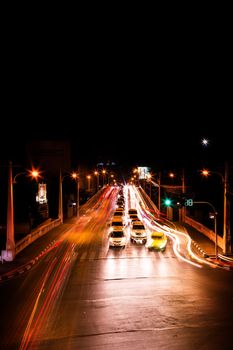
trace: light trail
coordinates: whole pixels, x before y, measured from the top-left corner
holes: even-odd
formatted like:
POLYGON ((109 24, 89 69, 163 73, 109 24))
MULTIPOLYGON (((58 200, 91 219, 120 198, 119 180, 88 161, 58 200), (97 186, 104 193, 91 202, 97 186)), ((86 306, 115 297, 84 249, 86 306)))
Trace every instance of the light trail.
POLYGON ((190 257, 200 263, 205 264, 213 268, 217 268, 215 264, 210 262, 205 259, 198 256, 192 249, 192 240, 188 234, 179 230, 173 229, 166 225, 162 225, 156 222, 156 217, 149 211, 144 199, 139 191, 131 186, 131 190, 134 192, 138 202, 138 210, 140 210, 141 215, 146 223, 147 226, 152 230, 159 230, 163 232, 172 239, 173 243, 173 250, 176 256, 183 261, 196 267, 202 268, 202 265, 192 261, 181 255, 181 248, 182 242, 179 236, 183 236, 183 242, 185 242, 185 246, 190 257))

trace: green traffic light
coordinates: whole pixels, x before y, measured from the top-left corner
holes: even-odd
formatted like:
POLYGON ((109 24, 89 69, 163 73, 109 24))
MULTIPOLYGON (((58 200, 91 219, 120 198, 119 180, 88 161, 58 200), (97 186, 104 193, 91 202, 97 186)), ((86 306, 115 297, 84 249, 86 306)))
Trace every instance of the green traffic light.
POLYGON ((171 203, 171 199, 167 198, 166 198, 164 202, 166 206, 170 206, 172 202, 171 203))

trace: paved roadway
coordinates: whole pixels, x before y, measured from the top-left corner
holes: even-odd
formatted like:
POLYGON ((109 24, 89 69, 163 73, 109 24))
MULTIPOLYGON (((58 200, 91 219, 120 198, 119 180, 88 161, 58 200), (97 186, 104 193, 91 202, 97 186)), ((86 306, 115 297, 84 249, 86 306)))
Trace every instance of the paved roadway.
POLYGON ((80 349, 102 350, 115 349, 191 349, 228 349, 233 340, 233 271, 201 264, 200 268, 181 260, 174 254, 173 243, 170 238, 165 252, 150 252, 143 246, 132 244, 129 239, 125 249, 109 249, 108 244, 109 217, 113 211, 117 191, 106 189, 83 210, 80 220, 64 224, 36 242, 19 255, 14 263, 15 271, 10 274, 9 263, 2 265, 0 271, 2 278, 0 285, 0 348, 8 350, 41 349, 61 350, 80 349))

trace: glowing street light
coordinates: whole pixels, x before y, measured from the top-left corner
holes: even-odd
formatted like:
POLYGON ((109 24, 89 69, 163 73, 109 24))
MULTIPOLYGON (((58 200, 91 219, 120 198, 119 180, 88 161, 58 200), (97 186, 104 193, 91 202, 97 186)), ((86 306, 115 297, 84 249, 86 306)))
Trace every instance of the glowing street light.
POLYGON ((79 217, 79 177, 77 173, 73 172, 74 173, 69 173, 62 176, 62 172, 60 168, 59 183, 59 211, 58 216, 61 221, 62 225, 64 220, 63 215, 63 186, 62 186, 64 178, 66 177, 70 177, 76 180, 77 182, 77 217, 79 217))
POLYGON ((206 204, 210 206, 212 208, 213 212, 214 224, 215 240, 215 256, 217 260, 218 258, 218 242, 217 225, 217 213, 214 206, 210 203, 205 201, 194 201, 194 204, 206 204))
POLYGON ((72 178, 76 180, 77 186, 77 205, 76 203, 77 209, 76 214, 77 216, 77 220, 79 217, 80 202, 79 195, 79 189, 80 191, 79 184, 79 174, 75 172, 72 173, 72 178))
POLYGON ((106 170, 104 169, 102 170, 103 182, 103 187, 105 184, 105 180, 106 170))
MULTIPOLYGON (((184 168, 182 171, 182 175, 180 175, 180 176, 182 183, 182 193, 184 196, 185 192, 185 181, 184 168)), ((179 210, 179 214, 180 218, 179 219, 180 221, 184 221, 185 213, 185 208, 183 205, 179 210)), ((177 175, 171 172, 169 175, 171 178, 175 178, 176 176, 177 175)))
POLYGON ((231 251, 231 244, 230 225, 230 221, 229 217, 230 213, 227 209, 230 205, 229 206, 228 193, 228 166, 226 161, 225 166, 225 170, 224 175, 219 172, 215 171, 210 171, 205 169, 201 171, 202 175, 203 175, 207 177, 212 174, 216 174, 221 177, 224 189, 223 214, 223 252, 226 253, 230 253, 231 251))
POLYGON ((87 175, 88 185, 87 191, 90 192, 90 184, 91 176, 89 175, 87 175))
POLYGON ((98 171, 94 171, 94 175, 95 175, 97 179, 96 184, 96 189, 98 192, 99 188, 99 172, 98 171))
POLYGON ((5 260, 11 261, 14 259, 15 255, 15 247, 14 226, 14 207, 13 188, 13 184, 17 183, 16 182, 16 178, 20 175, 24 175, 27 174, 36 179, 40 176, 39 171, 38 171, 34 169, 30 171, 17 173, 13 179, 12 170, 12 163, 10 160, 9 164, 8 181, 8 194, 7 215, 7 229, 6 250, 6 255, 5 260))

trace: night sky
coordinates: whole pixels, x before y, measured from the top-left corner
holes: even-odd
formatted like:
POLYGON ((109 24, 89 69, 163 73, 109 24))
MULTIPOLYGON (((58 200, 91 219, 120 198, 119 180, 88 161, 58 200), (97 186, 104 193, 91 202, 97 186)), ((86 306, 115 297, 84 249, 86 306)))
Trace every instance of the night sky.
MULTIPOLYGON (((25 146, 28 141, 36 139, 61 139, 70 140, 71 144, 73 164, 93 169, 99 161, 115 161, 117 165, 129 171, 137 165, 149 166, 155 174, 159 170, 180 172, 183 167, 186 171, 188 183, 197 183, 196 189, 200 187, 198 171, 204 167, 223 172, 225 160, 229 163, 231 187, 232 190, 233 144, 231 120, 232 116, 232 92, 229 88, 232 80, 232 66, 229 43, 224 42, 225 34, 221 33, 220 28, 208 27, 204 31, 198 22, 188 31, 182 27, 178 32, 164 28, 136 32, 136 26, 125 31, 118 22, 112 31, 110 22, 107 27, 97 25, 94 29, 85 25, 77 32, 66 34, 64 28, 59 32, 57 27, 43 33, 41 25, 30 36, 30 28, 25 28, 24 34, 17 30, 7 36, 2 55, 2 71, 0 159, 0 165, 5 166, 11 158, 15 164, 22 164, 25 159, 25 146), (206 148, 200 143, 203 138, 209 139, 209 144, 206 148)), ((221 188, 221 183, 214 181, 210 188, 205 184, 205 199, 216 190, 217 184, 221 188)))
POLYGON ((148 97, 146 92, 139 90, 127 98, 122 99, 119 95, 109 96, 107 90, 104 99, 99 93, 97 97, 90 94, 90 100, 88 105, 88 97, 81 101, 70 99, 67 95, 62 100, 62 94, 43 100, 43 96, 32 96, 29 100, 21 95, 17 102, 17 110, 11 106, 5 112, 4 123, 1 127, 1 159, 14 158, 22 158, 25 144, 30 140, 37 139, 66 139, 71 141, 73 158, 79 163, 83 162, 87 165, 92 166, 98 161, 105 160, 114 160, 121 164, 130 165, 154 165, 158 163, 162 165, 171 164, 182 166, 192 166, 195 162, 207 160, 215 162, 217 166, 226 160, 232 160, 232 129, 229 124, 229 110, 224 106, 223 99, 216 101, 216 94, 204 102, 197 101, 193 98, 177 100, 177 95, 167 95, 167 106, 165 102, 165 96, 157 97, 148 97), (204 137, 210 141, 207 147, 202 146, 201 141, 204 137), (11 120, 14 114, 15 121, 11 120))
POLYGON ((156 38, 156 44, 149 40, 149 36, 135 35, 114 30, 111 34, 101 27, 99 31, 81 32, 76 43, 64 35, 44 36, 42 41, 43 32, 38 31, 30 42, 28 34, 24 36, 14 33, 11 43, 4 52, 4 70, 2 75, 1 118, 0 159, 22 158, 27 141, 35 138, 46 139, 67 139, 71 141, 74 160, 92 167, 97 161, 111 159, 127 166, 146 164, 153 166, 196 166, 196 162, 208 160, 221 164, 225 159, 232 160, 232 129, 229 125, 232 114, 231 92, 228 87, 230 67, 227 52, 223 51, 222 40, 218 35, 212 37, 207 33, 192 32, 188 40, 183 41, 170 33, 167 41, 156 38), (203 136, 210 140, 209 148, 204 150, 200 143, 203 136), (221 49, 217 50, 218 44, 221 49))

